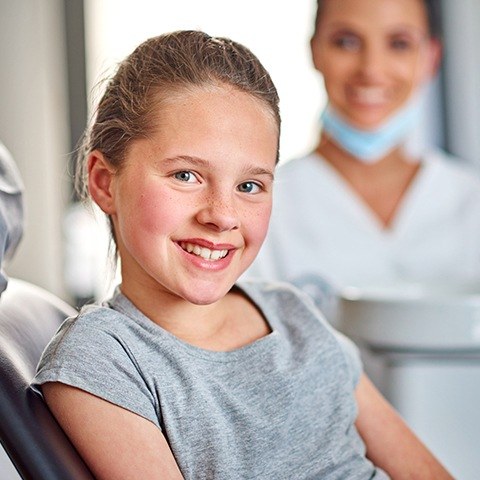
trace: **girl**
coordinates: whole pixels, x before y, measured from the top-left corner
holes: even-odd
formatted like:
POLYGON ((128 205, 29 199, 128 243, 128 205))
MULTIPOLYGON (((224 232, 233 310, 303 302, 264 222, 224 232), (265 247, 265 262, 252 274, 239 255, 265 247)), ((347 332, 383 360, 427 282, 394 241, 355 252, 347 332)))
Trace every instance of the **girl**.
POLYGON ((280 121, 277 93, 268 74, 249 50, 229 40, 185 30, 145 41, 122 63, 106 89, 85 144, 89 193, 110 219, 121 265, 122 282, 111 299, 102 305, 86 307, 77 318, 67 320, 44 353, 33 385, 42 391, 49 406, 97 479, 218 479, 387 478, 387 472, 396 478, 451 478, 394 413, 363 375, 353 345, 329 328, 308 300, 289 286, 258 283, 236 285, 236 280, 253 260, 265 236, 271 208, 273 174, 278 155, 280 121))

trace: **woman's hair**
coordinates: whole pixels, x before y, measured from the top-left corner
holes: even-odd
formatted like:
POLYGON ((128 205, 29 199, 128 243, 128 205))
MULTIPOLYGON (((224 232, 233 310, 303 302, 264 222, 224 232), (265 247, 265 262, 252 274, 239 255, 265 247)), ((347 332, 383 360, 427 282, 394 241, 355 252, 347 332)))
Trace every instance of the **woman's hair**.
MULTIPOLYGON (((441 5, 440 7, 441 0, 422 0, 426 10, 430 37, 437 40, 442 40, 442 32, 441 9, 441 5)), ((324 4, 326 0, 317 0, 317 9, 314 27, 314 34, 316 33, 324 4)))
POLYGON ((86 131, 82 139, 77 158, 76 186, 77 192, 82 199, 87 199, 87 158, 92 151, 99 150, 117 171, 121 169, 130 143, 136 139, 144 138, 152 132, 161 116, 161 100, 196 88, 229 86, 246 93, 262 102, 271 113, 280 132, 279 98, 275 87, 268 73, 254 54, 244 46, 225 38, 212 37, 200 31, 178 31, 152 38, 141 44, 122 62, 109 82, 96 110, 92 124, 86 131))

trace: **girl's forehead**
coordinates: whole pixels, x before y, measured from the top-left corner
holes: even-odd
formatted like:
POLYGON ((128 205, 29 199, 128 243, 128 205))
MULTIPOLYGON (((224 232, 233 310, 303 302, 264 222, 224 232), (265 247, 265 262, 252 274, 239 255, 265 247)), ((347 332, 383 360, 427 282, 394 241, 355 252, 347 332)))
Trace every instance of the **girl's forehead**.
POLYGON ((222 114, 231 117, 236 116, 235 108, 249 109, 254 108, 270 117, 279 130, 279 126, 271 106, 265 101, 251 93, 243 91, 234 86, 224 83, 213 83, 199 85, 173 85, 169 88, 163 88, 155 93, 152 100, 152 127, 159 128, 165 126, 168 121, 177 120, 178 115, 205 115, 210 114, 212 109, 222 110, 222 114))
POLYGON ((279 130, 273 114, 264 102, 252 95, 227 86, 218 88, 207 88, 185 89, 167 97, 160 96, 156 106, 152 108, 153 116, 147 142, 153 150, 169 156, 178 154, 208 158, 227 156, 236 156, 240 152, 246 152, 250 155, 255 155, 255 150, 265 153, 265 156, 270 157, 273 149, 274 157, 277 153, 279 130))
POLYGON ((245 96, 255 98, 252 94, 249 94, 240 90, 236 87, 227 83, 213 82, 212 83, 192 84, 180 83, 163 86, 154 93, 154 99, 162 106, 181 104, 186 101, 193 102, 197 100, 204 101, 209 97, 216 97, 226 95, 235 95, 244 94, 245 96))

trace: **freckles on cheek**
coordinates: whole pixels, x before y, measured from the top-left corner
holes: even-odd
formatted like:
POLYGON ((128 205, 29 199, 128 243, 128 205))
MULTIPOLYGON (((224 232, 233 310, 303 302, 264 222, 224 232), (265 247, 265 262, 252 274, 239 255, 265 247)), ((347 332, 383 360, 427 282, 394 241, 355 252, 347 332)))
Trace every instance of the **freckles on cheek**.
POLYGON ((178 208, 178 202, 174 202, 168 195, 159 195, 158 193, 154 195, 150 195, 147 193, 143 193, 138 198, 135 209, 132 213, 137 219, 134 223, 140 223, 142 229, 147 231, 154 232, 162 231, 168 228, 168 227, 176 217, 176 211, 178 208))
POLYGON ((251 238, 255 240, 256 242, 263 243, 267 233, 270 219, 271 211, 271 207, 269 208, 261 209, 254 214, 250 216, 250 226, 251 238))

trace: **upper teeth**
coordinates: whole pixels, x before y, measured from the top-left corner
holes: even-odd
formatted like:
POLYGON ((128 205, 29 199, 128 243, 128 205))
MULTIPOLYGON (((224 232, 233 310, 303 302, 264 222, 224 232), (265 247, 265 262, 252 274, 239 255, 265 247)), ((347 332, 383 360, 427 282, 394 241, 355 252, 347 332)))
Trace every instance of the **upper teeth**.
POLYGON ((180 245, 183 249, 190 253, 200 256, 207 260, 217 260, 226 256, 229 250, 212 250, 208 248, 199 246, 191 243, 181 242, 180 245))

